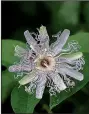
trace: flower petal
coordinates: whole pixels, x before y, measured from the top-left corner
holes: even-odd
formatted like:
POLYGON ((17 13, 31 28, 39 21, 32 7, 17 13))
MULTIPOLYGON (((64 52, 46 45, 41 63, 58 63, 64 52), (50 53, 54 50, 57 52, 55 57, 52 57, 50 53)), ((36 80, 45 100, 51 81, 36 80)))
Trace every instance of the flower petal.
POLYGON ((67 88, 62 79, 58 73, 50 73, 50 77, 51 77, 54 83, 54 85, 55 83, 58 88, 58 89, 62 90, 61 91, 66 89, 67 88))
POLYGON ((40 28, 39 30, 38 28, 39 33, 38 38, 40 41, 41 46, 42 44, 42 48, 46 49, 44 48, 49 49, 49 37, 45 26, 42 25, 40 28))
POLYGON ((59 62, 59 67, 60 69, 60 64, 67 63, 74 66, 78 66, 82 67, 85 63, 85 62, 82 56, 83 56, 83 53, 81 52, 77 52, 72 54, 67 55, 63 55, 59 57, 55 58, 57 65, 59 62))
POLYGON ((52 51, 54 54, 55 55, 56 55, 61 52, 61 51, 67 40, 70 34, 70 31, 67 29, 65 29, 60 36, 56 36, 58 37, 56 42, 53 43, 50 47, 52 51))
POLYGON ((33 81, 36 76, 36 73, 34 69, 32 72, 31 72, 27 75, 22 78, 19 82, 20 85, 24 85, 31 82, 32 81, 33 81))
POLYGON ((40 75, 38 81, 36 89, 36 98, 41 99, 42 98, 45 87, 46 81, 46 79, 47 81, 46 76, 40 75))
POLYGON ((37 54, 40 50, 40 47, 38 46, 36 41, 31 35, 27 29, 24 33, 24 35, 26 39, 28 44, 29 44, 33 51, 35 51, 37 54))
POLYGON ((32 37, 28 30, 27 29, 24 33, 25 39, 26 37, 27 42, 29 45, 33 45, 33 47, 36 43, 36 40, 32 37))
POLYGON ((65 59, 72 61, 80 58, 84 55, 83 54, 82 52, 78 52, 71 54, 63 55, 60 57, 67 58, 65 59))
POLYGON ((17 45, 15 48, 15 54, 13 55, 20 57, 22 57, 26 55, 27 53, 27 51, 23 48, 17 45))
POLYGON ((83 74, 75 70, 68 68, 60 68, 59 73, 60 71, 69 76, 76 79, 77 80, 82 81, 84 77, 83 74))
POLYGON ((42 25, 40 28, 39 30, 38 28, 39 34, 40 35, 38 35, 40 40, 46 39, 46 37, 49 41, 49 37, 45 26, 42 25))
POLYGON ((28 71, 26 72, 31 71, 31 65, 22 65, 24 66, 20 65, 13 65, 9 67, 9 71, 11 72, 15 72, 28 71))

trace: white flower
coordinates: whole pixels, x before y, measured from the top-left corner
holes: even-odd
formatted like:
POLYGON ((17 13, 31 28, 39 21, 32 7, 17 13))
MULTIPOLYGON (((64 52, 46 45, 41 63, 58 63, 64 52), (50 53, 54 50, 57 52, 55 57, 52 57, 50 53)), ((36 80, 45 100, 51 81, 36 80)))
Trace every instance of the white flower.
POLYGON ((36 98, 40 99, 42 98, 45 87, 45 86, 49 87, 49 91, 50 95, 54 95, 57 93, 55 92, 60 92, 66 89, 66 88, 73 87, 75 84, 74 79, 81 81, 84 78, 82 73, 79 72, 77 72, 83 68, 82 66, 86 63, 84 61, 82 52, 78 52, 79 48, 78 42, 74 41, 69 42, 66 48, 63 48, 69 36, 70 32, 68 29, 65 29, 62 33, 60 32, 55 35, 53 35, 53 37, 57 37, 57 40, 49 46, 49 38, 48 34, 46 30, 46 27, 42 26, 41 25, 40 29, 36 29, 38 30, 38 34, 34 33, 29 33, 29 31, 27 29, 24 33, 24 35, 27 41, 28 47, 25 49, 17 45, 15 48, 15 56, 18 56, 20 59, 19 63, 17 63, 9 67, 9 71, 11 72, 15 72, 17 73, 17 77, 25 75, 19 82, 20 85, 26 85, 27 83, 27 86, 25 86, 25 91, 26 91, 33 94, 35 88, 36 92, 36 98))

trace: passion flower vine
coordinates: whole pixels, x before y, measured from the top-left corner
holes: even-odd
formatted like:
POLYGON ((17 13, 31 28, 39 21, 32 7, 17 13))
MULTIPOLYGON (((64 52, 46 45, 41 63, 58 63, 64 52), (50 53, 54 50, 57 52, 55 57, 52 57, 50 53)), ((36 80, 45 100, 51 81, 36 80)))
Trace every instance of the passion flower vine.
POLYGON ((45 87, 45 86, 49 87, 49 91, 50 95, 54 95, 58 92, 59 93, 67 88, 69 88, 75 86, 75 79, 81 81, 82 81, 84 77, 82 73, 79 72, 79 70, 83 69, 83 65, 85 64, 82 52, 79 52, 80 47, 76 41, 72 41, 67 44, 65 48, 64 47, 65 44, 70 34, 70 30, 66 29, 62 32, 63 33, 59 32, 55 35, 52 36, 57 38, 57 40, 49 46, 49 37, 45 26, 41 26, 40 29, 36 29, 38 30, 38 33, 30 33, 27 29, 24 33, 24 35, 27 41, 28 46, 26 49, 21 47, 17 45, 15 48, 15 56, 17 56, 20 58, 19 62, 9 67, 9 71, 11 72, 15 72, 17 77, 22 76, 22 78, 19 82, 20 86, 23 85, 25 85, 25 91, 29 93, 33 93, 35 90, 36 94, 36 98, 41 99, 43 95, 45 87))

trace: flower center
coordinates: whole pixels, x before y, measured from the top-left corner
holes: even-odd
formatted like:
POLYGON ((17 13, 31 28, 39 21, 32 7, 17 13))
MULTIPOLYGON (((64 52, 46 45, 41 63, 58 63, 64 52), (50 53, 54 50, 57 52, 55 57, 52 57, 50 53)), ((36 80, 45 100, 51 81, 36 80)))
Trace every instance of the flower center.
POLYGON ((51 56, 44 56, 46 57, 42 56, 39 58, 38 58, 36 62, 37 64, 36 63, 36 68, 43 71, 52 70, 53 70, 53 69, 55 65, 55 59, 51 56))
POLYGON ((50 62, 46 59, 43 59, 40 64, 41 64, 41 66, 45 68, 49 66, 50 62))

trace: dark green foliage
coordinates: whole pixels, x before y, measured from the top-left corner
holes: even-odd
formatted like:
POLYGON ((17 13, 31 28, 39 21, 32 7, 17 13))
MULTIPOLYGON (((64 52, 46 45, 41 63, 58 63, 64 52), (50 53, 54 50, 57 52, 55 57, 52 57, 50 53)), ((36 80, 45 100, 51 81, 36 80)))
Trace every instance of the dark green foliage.
POLYGON ((2 44, 2 65, 6 67, 6 71, 2 71, 2 102, 3 104, 11 93, 11 104, 14 112, 17 113, 27 113, 38 112, 39 114, 39 108, 36 107, 36 106, 40 107, 41 104, 42 110, 46 110, 46 112, 51 112, 50 108, 51 109, 53 110, 53 108, 57 105, 59 106, 55 112, 59 112, 62 103, 70 101, 75 107, 72 112, 78 114, 82 114, 89 113, 89 108, 88 110, 89 104, 89 83, 89 31, 89 2, 71 1, 64 1, 66 2, 58 1, 47 1, 41 2, 31 1, 33 2, 27 1, 29 2, 25 1, 21 2, 2 2, 2 39, 3 37, 2 44), (28 30, 32 32, 33 31, 37 32, 35 28, 40 28, 41 24, 47 27, 51 42, 55 42, 53 41, 57 39, 51 38, 51 35, 56 34, 56 33, 65 29, 69 29, 71 33, 66 45, 69 41, 74 40, 78 41, 81 47, 80 52, 81 50, 84 54, 85 63, 83 71, 82 71, 84 75, 84 80, 80 82, 77 82, 76 86, 68 91, 64 91, 60 93, 55 96, 50 97, 49 106, 48 108, 48 95, 43 97, 41 101, 35 98, 35 93, 32 95, 27 94, 24 90, 24 87, 22 87, 18 88, 18 80, 14 79, 15 74, 8 71, 8 67, 14 63, 15 62, 20 60, 15 56, 14 55, 14 49, 16 45, 17 45, 21 46, 25 48, 27 46, 22 42, 26 42, 24 35, 24 31, 28 29, 28 30), (85 97, 86 94, 87 103, 86 100, 84 103, 82 102, 86 99, 81 99, 81 96, 85 97))

